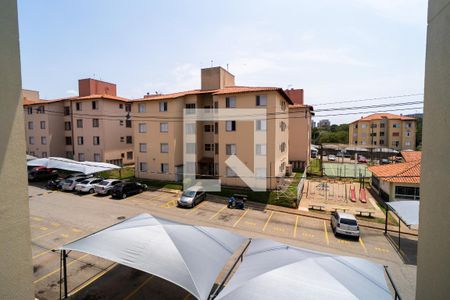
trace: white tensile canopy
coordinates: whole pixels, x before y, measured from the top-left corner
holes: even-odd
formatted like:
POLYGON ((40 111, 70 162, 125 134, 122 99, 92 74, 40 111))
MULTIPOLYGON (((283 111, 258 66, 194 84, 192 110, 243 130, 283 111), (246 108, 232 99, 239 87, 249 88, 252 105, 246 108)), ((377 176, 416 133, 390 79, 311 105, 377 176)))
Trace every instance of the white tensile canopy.
POLYGON ((253 240, 244 256, 242 263, 226 286, 218 295, 217 299, 247 300, 252 299, 275 299, 279 300, 292 299, 392 299, 384 274, 384 267, 363 259, 343 256, 336 256, 292 247, 269 240, 253 240))
POLYGON ((37 159, 37 157, 30 155, 27 154, 26 156, 26 160, 28 161, 37 159))
POLYGON ((92 162, 86 161, 80 162, 65 158, 55 157, 50 157, 48 158, 41 158, 28 161, 27 164, 29 166, 43 166, 49 168, 59 169, 71 171, 80 172, 86 174, 91 174, 99 172, 106 171, 113 169, 120 169, 120 167, 116 165, 107 163, 99 162, 92 162))
POLYGON ((91 254, 152 274, 169 281, 183 288, 199 299, 207 299, 217 277, 233 254, 247 239, 237 234, 224 230, 215 228, 182 224, 146 214, 142 214, 63 246, 59 250, 73 250, 91 254))
POLYGON ((414 226, 418 226, 419 224, 419 201, 396 201, 394 202, 388 202, 386 203, 393 212, 409 227, 414 226))

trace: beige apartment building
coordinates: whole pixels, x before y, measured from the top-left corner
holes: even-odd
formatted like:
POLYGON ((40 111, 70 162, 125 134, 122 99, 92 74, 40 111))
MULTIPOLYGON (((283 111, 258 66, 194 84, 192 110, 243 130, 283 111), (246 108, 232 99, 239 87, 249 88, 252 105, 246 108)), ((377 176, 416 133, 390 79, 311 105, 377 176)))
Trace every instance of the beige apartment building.
POLYGON ((202 178, 219 178, 222 185, 239 186, 247 185, 226 165, 225 160, 234 154, 253 172, 260 178, 266 178, 268 188, 275 188, 280 178, 284 177, 288 163, 289 151, 289 122, 288 107, 293 102, 281 88, 267 87, 244 87, 234 85, 234 76, 221 67, 201 69, 201 89, 163 95, 149 95, 133 101, 132 114, 136 163, 136 176, 142 178, 181 181, 183 177, 183 172, 192 172, 193 165, 185 166, 183 162, 183 151, 196 154, 195 175, 202 178), (185 108, 190 109, 196 108, 209 109, 213 112, 217 109, 252 109, 263 108, 267 109, 266 120, 247 121, 239 120, 197 121, 195 126, 184 128, 187 134, 196 133, 195 142, 185 142, 183 136, 183 112, 185 108), (254 144, 254 135, 260 132, 267 132, 266 144, 254 144), (266 163, 266 169, 260 169, 257 164, 262 158, 266 163))
POLYGON ((23 101, 25 121, 27 149, 28 154, 39 157, 46 157, 53 156, 70 158, 80 161, 88 161, 109 162, 117 165, 132 164, 134 160, 133 148, 132 123, 128 115, 131 109, 131 105, 127 99, 116 96, 116 85, 93 79, 79 80, 79 96, 52 100, 40 100, 38 94, 27 91, 23 92, 23 101))
POLYGON ((311 140, 311 129, 312 125, 311 118, 313 114, 313 107, 308 105, 300 104, 289 105, 289 162, 294 170, 298 169, 302 170, 306 167, 310 160, 311 140))
POLYGON ((349 143, 355 145, 391 148, 397 150, 415 150, 416 146, 416 119, 412 117, 408 117, 386 113, 376 113, 352 122, 349 126, 349 143))

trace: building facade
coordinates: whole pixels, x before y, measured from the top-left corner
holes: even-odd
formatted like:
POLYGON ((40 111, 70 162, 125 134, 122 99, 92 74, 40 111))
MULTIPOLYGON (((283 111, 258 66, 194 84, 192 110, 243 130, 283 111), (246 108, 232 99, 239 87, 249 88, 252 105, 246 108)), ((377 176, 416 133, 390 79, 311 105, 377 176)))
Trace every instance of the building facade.
POLYGON ((293 169, 298 169, 303 170, 309 162, 311 155, 311 135, 312 125, 311 118, 313 114, 313 109, 311 106, 298 104, 289 105, 289 163, 292 165, 293 169))
POLYGON ((30 99, 25 96, 23 101, 27 150, 27 154, 39 157, 64 157, 81 161, 109 162, 118 165, 130 164, 134 163, 132 122, 127 116, 131 110, 131 104, 127 99, 116 96, 116 85, 92 79, 84 79, 79 81, 79 92, 81 96, 51 100, 30 99))
POLYGON ((355 145, 391 148, 397 150, 415 150, 416 146, 416 118, 408 117, 386 113, 376 113, 355 121, 349 124, 349 143, 355 145))
POLYGON ((288 135, 289 120, 288 113, 288 105, 292 104, 291 100, 281 88, 265 87, 243 87, 234 85, 234 76, 219 66, 202 70, 201 75, 202 89, 164 95, 149 95, 133 101, 132 116, 135 141, 136 167, 136 177, 163 180, 182 181, 183 172, 190 172, 194 169, 197 177, 220 179, 222 185, 239 186, 247 185, 224 163, 233 153, 257 176, 266 178, 268 188, 275 188, 280 179, 284 177, 289 160, 288 135), (250 109, 263 108, 267 109, 266 120, 262 121, 225 120, 209 121, 199 121, 191 128, 183 128, 183 113, 185 109, 200 108, 213 110, 218 109, 250 109), (183 149, 188 153, 195 153, 197 160, 195 166, 183 164, 183 149), (254 136, 259 131, 266 132, 266 144, 253 145, 254 136), (188 142, 184 140, 184 131, 187 135, 196 132, 195 140, 188 142), (263 170, 254 165, 261 159, 265 160, 267 167, 263 170))

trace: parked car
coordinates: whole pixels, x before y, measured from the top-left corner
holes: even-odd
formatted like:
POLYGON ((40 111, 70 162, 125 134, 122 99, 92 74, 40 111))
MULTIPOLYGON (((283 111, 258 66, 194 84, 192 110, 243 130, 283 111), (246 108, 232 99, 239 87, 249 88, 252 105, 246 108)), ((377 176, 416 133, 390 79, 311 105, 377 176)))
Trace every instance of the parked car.
POLYGON ((65 191, 73 191, 75 188, 76 184, 80 183, 86 179, 88 177, 69 177, 62 182, 61 189, 65 191))
POLYGON ((205 200, 206 196, 206 193, 201 186, 192 186, 182 193, 181 198, 177 201, 178 205, 178 206, 189 207, 193 208, 195 205, 204 200, 205 200))
POLYGON ((328 161, 336 161, 336 156, 331 154, 328 156, 328 161))
POLYGON ((121 182, 123 183, 116 184, 111 190, 111 194, 113 198, 124 199, 129 196, 132 195, 140 193, 147 189, 147 185, 136 182, 121 182))
POLYGON ((28 180, 33 181, 47 180, 51 179, 55 179, 59 176, 56 170, 44 167, 37 167, 32 169, 32 170, 28 172, 28 180))
POLYGON ((336 157, 344 157, 344 153, 340 151, 338 153, 337 151, 336 157))
POLYGON ((318 153, 318 151, 313 149, 311 151, 311 158, 316 158, 318 153))
POLYGON ((380 162, 381 165, 390 164, 390 163, 389 159, 381 159, 380 162))
POLYGON ((358 157, 358 163, 367 163, 368 162, 366 157, 365 157, 361 155, 359 156, 358 157))
POLYGON ((344 235, 356 238, 359 238, 360 234, 359 226, 357 220, 354 215, 348 213, 338 212, 333 212, 331 216, 331 227, 335 235, 344 235))
POLYGON ((123 182, 121 181, 123 180, 115 179, 106 179, 94 185, 95 192, 99 194, 108 195, 111 193, 112 188, 116 185, 123 182))
POLYGON ((91 193, 91 194, 95 192, 95 185, 103 181, 103 178, 87 178, 89 179, 84 179, 84 180, 77 184, 76 183, 75 189, 76 191, 84 193, 91 193))

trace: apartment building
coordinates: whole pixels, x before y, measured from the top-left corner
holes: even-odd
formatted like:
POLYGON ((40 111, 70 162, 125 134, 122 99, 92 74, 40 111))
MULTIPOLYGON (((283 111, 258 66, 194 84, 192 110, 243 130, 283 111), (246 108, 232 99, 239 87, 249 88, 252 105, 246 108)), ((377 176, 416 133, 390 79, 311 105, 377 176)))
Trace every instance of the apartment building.
POLYGON ((379 147, 386 147, 398 150, 414 150, 416 146, 416 119, 412 117, 409 117, 387 113, 376 113, 352 122, 349 126, 349 143, 355 145, 379 147))
POLYGON ((289 135, 289 162, 292 166, 294 170, 298 169, 303 170, 309 162, 310 158, 311 133, 312 127, 311 117, 314 115, 312 106, 300 104, 289 105, 289 129, 288 127, 289 135))
POLYGON ((50 100, 41 100, 28 93, 23 93, 24 99, 23 101, 26 133, 27 153, 39 157, 46 157, 51 156, 64 157, 81 161, 90 161, 107 162, 119 165, 134 163, 132 122, 127 116, 131 110, 131 104, 129 100, 116 95, 116 85, 93 79, 81 79, 79 83, 79 96, 50 100))
POLYGON ((289 121, 288 106, 294 103, 281 88, 267 87, 252 87, 236 86, 234 76, 220 66, 201 70, 201 89, 187 91, 163 95, 148 95, 133 101, 132 114, 136 163, 136 176, 142 178, 180 181, 183 177, 183 172, 192 172, 194 168, 197 177, 221 179, 221 185, 240 186, 246 185, 224 161, 234 153, 247 167, 259 177, 266 178, 268 188, 275 188, 279 179, 285 175, 289 155, 288 142, 289 138, 288 131, 289 121), (183 113, 184 109, 202 108, 214 111, 218 109, 250 109, 263 108, 267 109, 266 120, 249 121, 237 120, 198 121, 191 127, 183 128, 183 113), (183 165, 183 149, 188 153, 195 153, 198 162, 194 165, 183 165), (254 136, 260 132, 266 132, 266 144, 254 145, 254 136), (184 133, 189 134, 196 133, 195 142, 184 141, 184 133), (266 168, 261 170, 256 162, 261 159, 266 162, 266 168))

